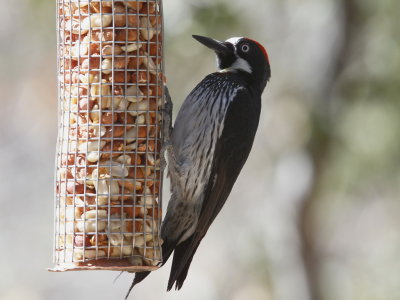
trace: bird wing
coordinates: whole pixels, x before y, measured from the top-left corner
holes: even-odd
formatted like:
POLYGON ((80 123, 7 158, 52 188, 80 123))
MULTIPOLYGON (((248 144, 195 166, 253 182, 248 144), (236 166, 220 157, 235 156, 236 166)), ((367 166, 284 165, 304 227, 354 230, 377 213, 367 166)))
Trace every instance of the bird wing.
POLYGON ((212 83, 212 77, 209 75, 188 95, 181 107, 177 116, 171 138, 172 148, 175 161, 179 166, 180 178, 185 179, 188 175, 188 169, 184 166, 193 167, 193 158, 190 154, 190 148, 197 143, 197 141, 203 138, 201 135, 202 131, 200 130, 206 131, 207 124, 211 123, 210 119, 208 103, 210 102, 206 99, 215 97, 211 88, 209 87, 212 83), (211 91, 211 93, 205 93, 204 90, 211 91))
MULTIPOLYGON (((218 89, 215 88, 215 81, 212 80, 212 73, 200 82, 187 97, 181 107, 176 119, 170 140, 172 145, 168 150, 168 172, 171 182, 171 196, 166 214, 161 229, 161 236, 163 240, 168 242, 173 250, 180 241, 185 239, 193 233, 199 210, 200 211, 203 197, 199 194, 203 192, 203 187, 206 183, 208 179, 204 172, 199 176, 200 169, 211 169, 212 160, 211 157, 204 158, 205 149, 212 143, 212 134, 210 128, 213 124, 210 102, 217 99, 218 89), (196 215, 194 219, 190 214, 196 215), (186 216, 189 221, 181 216, 186 216)), ((214 144, 217 139, 215 137, 214 144)))
POLYGON ((249 93, 246 89, 240 89, 228 107, 224 122, 224 127, 220 136, 217 141, 212 164, 210 179, 205 188, 205 195, 196 230, 191 237, 177 246, 174 253, 174 257, 168 287, 169 291, 176 282, 176 288, 180 289, 186 277, 190 264, 200 242, 227 199, 236 180, 251 150, 259 120, 261 100, 260 97, 251 97, 249 93))

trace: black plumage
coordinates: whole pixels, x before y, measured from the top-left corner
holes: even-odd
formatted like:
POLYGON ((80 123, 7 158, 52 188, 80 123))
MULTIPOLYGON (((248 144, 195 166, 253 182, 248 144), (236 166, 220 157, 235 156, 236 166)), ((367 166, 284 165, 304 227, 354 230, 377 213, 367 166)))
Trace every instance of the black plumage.
MULTIPOLYGON (((170 290, 176 281, 176 288, 180 289, 185 279, 191 262, 200 242, 226 201, 237 178, 249 154, 252 147, 260 115, 261 95, 255 95, 251 98, 249 89, 244 88, 239 90, 233 99, 231 99, 226 111, 222 133, 216 142, 216 146, 213 157, 210 178, 205 188, 205 194, 196 229, 194 233, 185 241, 178 245, 175 249, 169 282, 168 283, 168 290, 170 290)), ((209 76, 212 78, 219 77, 225 82, 239 80, 242 75, 226 73, 215 73, 209 76)))
MULTIPOLYGON (((173 259, 167 291, 174 287, 180 290, 186 277, 195 252, 210 226, 225 203, 240 172, 251 150, 259 121, 261 106, 261 95, 270 76, 270 69, 268 57, 264 48, 256 42, 245 38, 232 38, 223 43, 209 38, 193 36, 198 40, 215 51, 221 71, 206 76, 187 97, 178 114, 172 133, 169 154, 169 175, 171 179, 171 197, 161 231, 163 241, 163 265, 173 252, 173 259)), ((131 288, 145 278, 150 272, 142 272, 136 274, 131 288)))

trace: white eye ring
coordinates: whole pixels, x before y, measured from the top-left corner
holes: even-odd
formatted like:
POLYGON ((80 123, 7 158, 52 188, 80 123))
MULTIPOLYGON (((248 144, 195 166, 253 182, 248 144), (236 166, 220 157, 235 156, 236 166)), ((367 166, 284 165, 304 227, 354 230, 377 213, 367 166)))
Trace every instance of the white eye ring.
POLYGON ((241 50, 246 53, 250 50, 250 46, 248 44, 244 44, 241 46, 241 50))

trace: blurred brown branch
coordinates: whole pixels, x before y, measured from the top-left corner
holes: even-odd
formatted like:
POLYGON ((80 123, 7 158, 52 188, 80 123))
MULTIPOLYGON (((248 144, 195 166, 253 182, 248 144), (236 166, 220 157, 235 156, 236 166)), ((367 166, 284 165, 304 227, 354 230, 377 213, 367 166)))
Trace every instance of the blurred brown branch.
POLYGON ((320 99, 313 112, 313 129, 308 148, 313 164, 313 181, 308 193, 302 201, 302 205, 299 212, 299 227, 302 243, 302 255, 306 271, 310 294, 310 299, 315 300, 320 300, 324 299, 318 274, 319 268, 319 256, 315 247, 314 235, 316 228, 313 223, 313 211, 314 205, 318 202, 320 185, 324 177, 324 173, 329 166, 329 159, 334 141, 335 137, 333 136, 335 123, 333 119, 331 107, 332 101, 338 101, 336 94, 341 92, 337 84, 342 73, 349 61, 352 48, 356 39, 356 34, 360 29, 360 7, 356 0, 342 0, 339 6, 340 11, 342 15, 342 31, 338 42, 340 45, 336 54, 334 54, 331 61, 330 70, 325 80, 325 85, 321 88, 320 99))

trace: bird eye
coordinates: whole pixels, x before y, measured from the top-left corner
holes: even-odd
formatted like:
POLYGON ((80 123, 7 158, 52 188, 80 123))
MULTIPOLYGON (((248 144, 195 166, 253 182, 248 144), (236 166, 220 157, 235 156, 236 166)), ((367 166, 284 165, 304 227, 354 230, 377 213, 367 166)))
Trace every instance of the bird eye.
POLYGON ((248 44, 244 44, 241 46, 241 50, 244 52, 248 52, 250 50, 250 46, 248 44))

